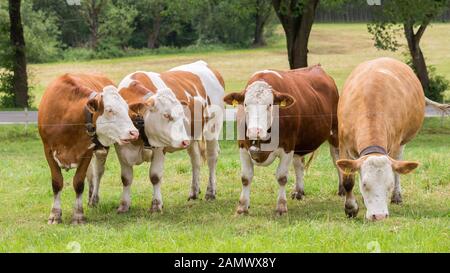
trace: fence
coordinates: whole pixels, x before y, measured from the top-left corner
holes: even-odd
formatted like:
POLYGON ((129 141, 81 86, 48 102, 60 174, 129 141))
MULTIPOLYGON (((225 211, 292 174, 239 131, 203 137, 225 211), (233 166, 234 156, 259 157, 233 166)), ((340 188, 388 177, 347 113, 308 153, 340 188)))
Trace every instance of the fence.
MULTIPOLYGON (((334 9, 327 7, 323 7, 319 4, 315 17, 315 22, 321 22, 325 23, 334 22, 350 23, 355 22, 370 22, 373 18, 374 12, 377 7, 372 6, 365 4, 361 4, 355 5, 349 4, 339 8, 334 9)), ((440 16, 433 21, 437 22, 450 22, 450 6, 449 9, 440 16)))

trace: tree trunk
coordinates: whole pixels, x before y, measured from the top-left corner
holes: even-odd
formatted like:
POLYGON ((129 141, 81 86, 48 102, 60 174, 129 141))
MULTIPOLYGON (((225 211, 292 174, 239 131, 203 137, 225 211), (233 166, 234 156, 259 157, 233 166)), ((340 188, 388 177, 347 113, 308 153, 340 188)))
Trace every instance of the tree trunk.
POLYGON ((264 30, 265 22, 261 19, 263 19, 261 15, 257 13, 256 16, 256 23, 254 37, 253 46, 257 46, 257 47, 266 45, 266 43, 264 37, 264 30))
POLYGON ((430 82, 427 68, 426 64, 425 59, 421 50, 420 45, 420 39, 424 31, 425 31, 426 25, 422 25, 419 30, 415 35, 414 30, 412 24, 405 24, 404 27, 405 34, 408 44, 409 51, 411 56, 415 72, 419 79, 426 95, 428 95, 429 86, 430 82))
POLYGON ((27 71, 27 66, 25 48, 25 42, 21 17, 21 9, 20 11, 21 1, 19 0, 9 0, 10 33, 10 38, 12 46, 13 52, 13 87, 15 95, 15 105, 19 107, 28 107, 28 94, 27 71))
POLYGON ((151 49, 154 49, 159 47, 159 39, 161 27, 161 24, 162 18, 160 14, 154 18, 154 21, 152 29, 149 33, 147 43, 147 47, 151 49))
POLYGON ((315 13, 319 0, 308 0, 300 14, 296 14, 296 8, 299 2, 294 0, 289 1, 289 9, 285 11, 281 9, 281 5, 287 1, 280 0, 273 0, 272 2, 276 12, 281 22, 286 35, 288 56, 290 68, 294 69, 308 66, 308 62, 307 58, 308 52, 308 45, 309 37, 312 27, 314 21, 315 13))
POLYGON ((266 2, 268 0, 256 0, 255 5, 256 5, 255 10, 256 11, 255 16, 255 30, 254 35, 253 46, 258 47, 267 45, 264 36, 264 30, 266 23, 270 16, 270 4, 266 2))

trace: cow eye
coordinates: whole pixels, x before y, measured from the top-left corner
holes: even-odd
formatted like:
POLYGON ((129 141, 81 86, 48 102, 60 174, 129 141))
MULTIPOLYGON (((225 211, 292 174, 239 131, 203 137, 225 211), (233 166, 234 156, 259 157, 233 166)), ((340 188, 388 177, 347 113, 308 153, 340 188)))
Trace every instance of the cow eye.
POLYGON ((162 116, 170 121, 174 120, 173 119, 171 115, 169 114, 165 114, 162 116))

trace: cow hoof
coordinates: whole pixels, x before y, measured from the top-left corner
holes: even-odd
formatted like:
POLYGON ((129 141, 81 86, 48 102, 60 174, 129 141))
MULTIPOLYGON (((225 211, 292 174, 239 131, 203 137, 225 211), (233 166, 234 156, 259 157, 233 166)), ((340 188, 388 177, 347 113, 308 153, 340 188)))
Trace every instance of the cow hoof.
POLYGON ((345 212, 347 216, 347 217, 352 218, 356 217, 358 213, 359 209, 358 205, 355 203, 354 205, 348 204, 345 205, 345 212))
POLYGON ((189 196, 187 201, 196 200, 198 199, 198 194, 194 194, 192 192, 189 196))
POLYGON ((248 215, 249 213, 249 211, 247 207, 245 207, 239 206, 236 211, 236 214, 239 215, 248 215))
POLYGON ((287 212, 287 208, 277 208, 276 213, 278 216, 282 216, 286 214, 287 212))
POLYGON ((117 210, 117 213, 120 214, 127 213, 129 211, 130 207, 128 204, 122 204, 122 202, 117 210))
POLYGON ((301 200, 304 198, 305 194, 303 190, 298 191, 296 192, 297 191, 292 192, 291 196, 293 200, 294 199, 301 200))
POLYGON ((89 207, 97 207, 97 206, 99 202, 99 197, 98 195, 94 195, 92 196, 91 196, 88 203, 89 207))
POLYGON ((152 201, 152 207, 150 209, 150 213, 162 213, 162 204, 158 199, 157 201, 156 199, 152 201))
POLYGON ((60 209, 52 209, 48 219, 48 224, 58 224, 62 223, 62 210, 60 209))
POLYGON ((279 216, 281 216, 287 213, 288 209, 287 208, 287 201, 285 200, 280 200, 277 206, 277 210, 276 211, 279 216))
POLYGON ((215 194, 213 193, 206 193, 205 195, 205 199, 209 201, 215 200, 216 198, 215 194))
POLYGON ((73 215, 71 224, 74 225, 78 225, 85 224, 86 222, 84 216, 85 215, 79 214, 75 214, 77 215, 73 215))
POLYGON ((395 194, 392 196, 391 203, 396 204, 397 204, 397 205, 402 203, 402 197, 400 193, 396 194, 395 194))

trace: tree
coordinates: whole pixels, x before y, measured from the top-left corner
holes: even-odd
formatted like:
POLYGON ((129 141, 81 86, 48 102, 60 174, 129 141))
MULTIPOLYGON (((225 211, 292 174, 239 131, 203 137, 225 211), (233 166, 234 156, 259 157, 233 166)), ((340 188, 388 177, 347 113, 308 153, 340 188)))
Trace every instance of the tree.
POLYGON ((91 48, 96 49, 98 45, 98 42, 100 38, 99 30, 100 20, 101 16, 105 13, 105 8, 110 0, 87 0, 82 2, 81 13, 87 24, 89 28, 90 34, 90 44, 91 48))
POLYGON ((390 1, 383 1, 383 5, 379 7, 376 11, 375 21, 368 25, 368 30, 374 36, 375 46, 380 49, 396 51, 401 46, 396 39, 398 32, 397 26, 401 26, 408 45, 408 51, 412 61, 412 65, 421 83, 426 94, 428 95, 430 90, 430 80, 429 73, 424 56, 423 52, 420 46, 421 39, 430 23, 441 14, 449 7, 449 0, 392 0, 390 1))
POLYGON ((266 45, 266 42, 264 37, 264 33, 265 27, 268 22, 269 21, 272 14, 272 7, 271 0, 250 0, 252 1, 254 6, 255 28, 253 43, 254 46, 262 46, 266 45))
POLYGON ((292 69, 304 67, 308 66, 307 56, 308 52, 308 45, 309 37, 314 20, 315 12, 319 2, 319 0, 271 0, 276 13, 283 27, 286 36, 288 56, 290 67, 292 69))
POLYGON ((105 15, 100 24, 98 28, 98 36, 99 42, 104 48, 119 47, 123 49, 127 47, 129 41, 134 30, 134 22, 136 17, 138 13, 134 7, 125 5, 126 4, 118 2, 120 3, 110 4, 105 8, 105 15))
POLYGON ((28 107, 28 88, 27 69, 27 65, 25 47, 25 42, 23 29, 21 15, 21 0, 9 0, 10 35, 10 38, 12 50, 12 60, 13 76, 12 87, 14 91, 15 97, 15 106, 20 107, 28 107))

